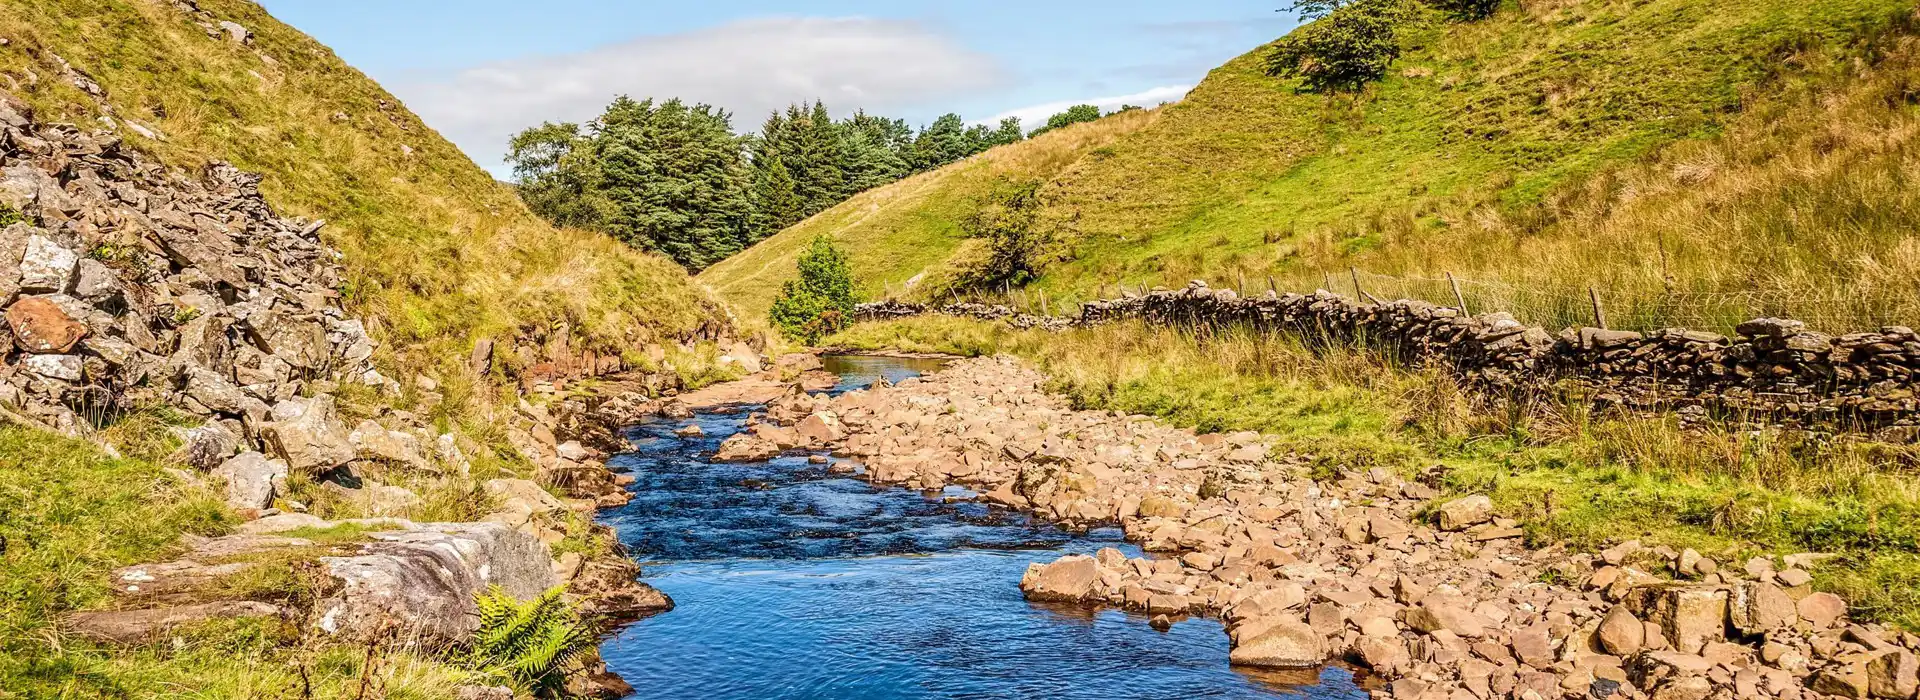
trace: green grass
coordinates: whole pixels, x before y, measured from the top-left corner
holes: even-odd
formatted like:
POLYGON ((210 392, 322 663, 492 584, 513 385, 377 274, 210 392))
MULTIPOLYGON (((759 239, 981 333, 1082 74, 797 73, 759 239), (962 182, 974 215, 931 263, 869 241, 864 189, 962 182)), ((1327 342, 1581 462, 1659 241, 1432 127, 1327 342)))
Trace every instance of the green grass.
POLYGON ((1207 431, 1257 430, 1276 437, 1288 449, 1313 456, 1320 474, 1387 466, 1410 478, 1439 466, 1450 491, 1489 493, 1503 512, 1524 522, 1534 545, 1561 543, 1589 552, 1630 538, 1698 549, 1734 565, 1757 553, 1836 552, 1846 556, 1839 564, 1816 571, 1816 586, 1848 597, 1857 614, 1920 630, 1920 452, 1910 446, 1823 441, 1803 436, 1733 430, 1683 432, 1672 417, 1592 417, 1577 400, 1500 401, 1475 396, 1438 371, 1408 371, 1365 351, 1311 351, 1285 338, 1230 334, 1205 338, 1130 324, 1061 334, 1013 330, 1002 324, 929 317, 885 324, 863 324, 827 341, 844 347, 978 355, 1005 352, 1029 359, 1050 375, 1051 387, 1083 407, 1158 416, 1172 423, 1207 431))
MULTIPOLYGON (((1605 289, 1623 324, 1725 326, 1727 318, 1779 310, 1834 324, 1868 325, 1892 315, 1920 316, 1920 305, 1909 304, 1912 216, 1903 191, 1914 112, 1902 89, 1913 77, 1900 37, 1909 34, 1913 7, 1897 0, 1651 0, 1511 3, 1487 21, 1465 24, 1428 23, 1405 32, 1407 51, 1386 80, 1356 95, 1305 94, 1261 71, 1262 48, 1215 69, 1185 100, 1048 177, 1042 218, 1068 242, 1032 291, 1070 302, 1125 284, 1178 286, 1195 278, 1312 290, 1331 272, 1345 289, 1347 268, 1432 279, 1451 271, 1471 280, 1464 290, 1477 309, 1509 309, 1543 324, 1573 321, 1589 284, 1605 289), (1864 277, 1886 291, 1846 305, 1850 280, 1864 277), (1864 227, 1867 249, 1850 254, 1838 243, 1864 227), (1551 299, 1526 298, 1550 285, 1551 299)), ((827 212, 743 254, 760 265, 791 266, 791 234, 830 231, 846 240, 858 271, 877 282, 893 282, 943 266, 903 255, 967 257, 947 241, 970 201, 956 176, 939 174, 871 196, 896 199, 885 236, 851 219, 853 209, 827 212)), ((741 269, 722 269, 701 279, 752 312, 762 291, 742 291, 741 269)), ((1398 285, 1369 281, 1377 293, 1451 300, 1446 284, 1398 285)), ((1016 143, 1003 158, 1036 146, 1016 143)))
MULTIPOLYGON (((446 661, 399 650, 381 650, 369 667, 366 648, 301 644, 295 632, 273 622, 219 622, 178 631, 170 643, 131 649, 102 647, 62 633, 58 620, 68 612, 110 606, 110 574, 116 568, 177 553, 181 534, 215 536, 228 532, 237 522, 211 490, 177 481, 154 461, 111 458, 87 443, 16 428, 0 428, 0 698, 217 698, 302 697, 300 688, 310 683, 315 697, 355 697, 363 677, 390 698, 448 699, 469 673, 446 661)), ((248 572, 214 584, 210 595, 298 603, 302 590, 294 562, 300 551, 277 551, 248 572)), ((290 533, 328 547, 364 537, 364 527, 290 533)))

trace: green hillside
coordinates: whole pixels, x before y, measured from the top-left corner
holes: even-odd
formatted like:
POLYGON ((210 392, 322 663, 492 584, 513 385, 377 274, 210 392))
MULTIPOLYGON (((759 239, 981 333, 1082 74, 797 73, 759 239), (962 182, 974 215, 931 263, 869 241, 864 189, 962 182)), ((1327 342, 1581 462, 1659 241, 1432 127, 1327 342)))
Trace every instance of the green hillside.
POLYGON ((199 15, 182 9, 183 3, 130 0, 2 0, 0 4, 1 86, 34 104, 45 119, 95 124, 105 110, 157 133, 153 140, 124 128, 127 138, 172 167, 189 169, 216 158, 265 176, 261 189, 282 213, 327 219, 322 238, 345 254, 348 308, 372 318, 375 334, 409 366, 461 361, 476 338, 566 322, 594 346, 615 350, 692 332, 716 312, 676 265, 587 232, 556 230, 526 210, 517 197, 372 81, 306 35, 273 19, 257 4, 243 0, 198 0, 199 15), (99 84, 105 97, 97 100, 64 76, 62 61, 99 84), (235 21, 252 35, 246 44, 204 27, 235 21))
MULTIPOLYGON (((1353 96, 1307 93, 1262 71, 1264 46, 1218 68, 1184 100, 1047 179, 1041 219, 1064 243, 1035 290, 1072 301, 1114 284, 1178 284, 1196 278, 1310 289, 1350 266, 1419 280, 1365 279, 1372 292, 1430 296, 1442 292, 1427 281, 1456 272, 1477 308, 1510 308, 1548 323, 1572 313, 1563 298, 1592 284, 1607 290, 1622 318, 1690 320, 1710 324, 1771 304, 1831 324, 1866 322, 1895 310, 1839 307, 1841 297, 1809 299, 1820 282, 1860 273, 1862 255, 1812 246, 1797 251, 1790 266, 1772 254, 1736 261, 1681 254, 1691 240, 1703 251, 1807 239, 1771 226, 1746 226, 1725 207, 1707 206, 1683 228, 1666 216, 1620 219, 1656 197, 1702 197, 1706 186, 1749 181, 1741 164, 1763 167, 1750 142, 1725 137, 1730 131, 1768 130, 1771 156, 1792 156, 1796 144, 1832 120, 1810 116, 1860 90, 1892 89, 1907 64, 1899 48, 1911 22, 1911 4, 1886 0, 1743 1, 1655 0, 1644 2, 1528 2, 1476 23, 1451 23, 1433 15, 1402 30, 1405 52, 1386 79, 1353 96), (1713 160, 1728 167, 1678 168, 1690 187, 1631 188, 1633 174, 1671 176, 1680 153, 1747 151, 1713 160), (1597 256, 1577 242, 1611 234, 1617 246, 1597 256), (1703 238, 1716 220, 1736 228, 1703 238)), ((945 185, 939 174, 869 196, 896 223, 881 229, 843 206, 781 234, 741 256, 754 266, 720 265, 699 278, 751 312, 759 308, 764 288, 744 279, 801 238, 828 230, 847 242, 871 289, 953 264, 957 220, 978 195, 945 185)), ((1876 114, 1852 114, 1877 129, 1912 110, 1897 96, 1876 114)), ((1789 197, 1775 197, 1783 228, 1816 222, 1789 197)), ((1876 193, 1839 190, 1821 196, 1860 201, 1876 193)), ((1038 144, 1016 144, 988 157, 1010 158, 1038 144)))

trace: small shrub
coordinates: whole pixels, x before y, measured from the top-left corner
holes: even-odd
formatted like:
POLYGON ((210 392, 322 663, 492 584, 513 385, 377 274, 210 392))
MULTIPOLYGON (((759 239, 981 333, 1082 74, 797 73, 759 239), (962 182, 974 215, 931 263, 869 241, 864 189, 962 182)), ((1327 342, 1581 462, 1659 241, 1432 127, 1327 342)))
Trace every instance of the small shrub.
POLYGON ((845 257, 826 236, 817 236, 797 261, 800 277, 783 285, 781 294, 770 309, 771 322, 791 339, 809 344, 816 343, 820 338, 841 330, 851 323, 854 307, 851 273, 845 257))
POLYGON ((582 622, 562 596, 563 588, 557 587, 523 604, 495 586, 477 599, 480 623, 471 649, 473 666, 525 692, 544 697, 558 697, 563 693, 566 680, 577 667, 576 661, 596 645, 596 634, 590 626, 582 622))
POLYGON ((0 202, 0 227, 9 226, 24 220, 19 211, 11 206, 0 202))
POLYGON ((1457 21, 1478 21, 1492 16, 1499 8, 1502 0, 1425 0, 1433 7, 1444 12, 1457 21))
POLYGON ((1365 84, 1381 79, 1401 52, 1397 28, 1411 14, 1404 0, 1364 0, 1334 9, 1325 16, 1296 30, 1276 43, 1267 58, 1266 71, 1269 75, 1301 79, 1307 91, 1357 90, 1365 84))

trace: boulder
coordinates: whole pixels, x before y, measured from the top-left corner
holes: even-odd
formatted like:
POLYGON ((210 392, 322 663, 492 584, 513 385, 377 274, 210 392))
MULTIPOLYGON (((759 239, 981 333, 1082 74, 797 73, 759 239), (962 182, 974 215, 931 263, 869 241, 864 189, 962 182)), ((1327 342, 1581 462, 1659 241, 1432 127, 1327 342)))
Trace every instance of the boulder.
POLYGON ((1596 637, 1599 644, 1608 654, 1621 657, 1630 657, 1645 646, 1645 625, 1623 606, 1617 606, 1603 618, 1596 632, 1596 637))
POLYGON ((1286 669, 1301 669, 1317 667, 1325 663, 1328 653, 1325 638, 1306 623, 1292 616, 1275 619, 1251 621, 1246 626, 1258 625, 1265 628, 1254 635, 1240 638, 1230 651, 1229 660, 1233 665, 1286 669))
POLYGON ((1911 700, 1920 689, 1920 672, 1916 672, 1916 655, 1903 649, 1882 649, 1867 663, 1866 670, 1870 696, 1887 700, 1911 700))
POLYGON ((59 294, 67 291, 78 266, 79 255, 44 236, 33 235, 28 240, 20 265, 20 292, 25 293, 59 294))
POLYGON ((45 354, 67 354, 90 332, 86 325, 67 314, 59 305, 44 297, 28 297, 20 300, 7 309, 5 316, 17 344, 27 352, 45 354))
POLYGON ((283 400, 271 407, 270 422, 262 428, 262 435, 286 461, 291 468, 308 473, 324 472, 345 464, 356 458, 357 452, 349 439, 347 431, 336 414, 334 399, 329 395, 322 394, 311 398, 291 398, 283 400))
POLYGON ((1416 607, 1407 609, 1403 614, 1406 624, 1416 630, 1430 634, 1444 630, 1460 637, 1477 638, 1486 635, 1488 623, 1486 619, 1458 605, 1438 602, 1429 600, 1416 607))
POLYGON ((317 602, 315 628, 324 633, 348 640, 369 641, 393 631, 402 639, 419 640, 431 646, 465 641, 478 626, 476 597, 494 585, 518 600, 528 600, 557 585, 547 546, 535 538, 498 523, 443 523, 421 525, 421 529, 371 533, 357 555, 320 558, 325 573, 338 584, 327 597, 317 602))
POLYGON ((288 475, 288 466, 284 461, 271 459, 259 452, 249 451, 226 460, 210 473, 225 480, 225 495, 227 504, 237 510, 264 510, 270 507, 276 494, 284 490, 283 484, 288 475))
POLYGON ((237 452, 241 443, 241 437, 224 424, 217 421, 210 421, 198 427, 190 428, 173 428, 172 432, 181 444, 169 457, 169 461, 187 465, 203 471, 209 471, 219 466, 237 452))
POLYGON ((1730 592, 1729 609, 1731 624, 1743 633, 1755 635, 1792 626, 1799 618, 1795 601, 1785 590, 1774 584, 1765 582, 1751 582, 1734 587, 1730 592))
POLYGON ((1437 518, 1440 529, 1448 531, 1460 531, 1491 520, 1493 513, 1493 504, 1488 496, 1476 494, 1446 502, 1437 508, 1437 518))
POLYGON ((779 446, 771 442, 747 433, 740 433, 730 437, 720 445, 714 457, 716 462, 748 462, 768 460, 778 456, 782 450, 779 446))
POLYGON ((795 428, 799 435, 816 444, 821 444, 839 441, 845 437, 845 430, 836 416, 829 412, 816 412, 799 421, 795 428))
POLYGON ((1020 582, 1020 588, 1028 599, 1040 601, 1058 601, 1077 602, 1089 598, 1100 578, 1098 564, 1093 557, 1081 555, 1069 555, 1047 564, 1034 563, 1029 565, 1020 582))
POLYGON ((423 454, 419 439, 412 434, 400 431, 389 431, 375 421, 365 419, 346 437, 355 450, 357 458, 398 465, 417 470, 432 471, 434 467, 423 454))
POLYGON ((83 376, 83 362, 79 356, 42 354, 40 355, 29 355, 21 359, 20 365, 22 369, 42 377, 70 382, 79 382, 83 376))
POLYGON ((1831 628, 1843 618, 1847 611, 1846 602, 1833 594, 1821 592, 1808 595, 1800 600, 1796 606, 1798 615, 1816 630, 1831 628))
POLYGON ((1629 598, 1632 608, 1638 617, 1658 625, 1664 632, 1667 640, 1676 650, 1690 654, 1698 654, 1707 643, 1724 640, 1729 620, 1727 590, 1719 586, 1707 584, 1659 584, 1633 589, 1629 598))
POLYGON ((534 482, 522 479, 495 479, 484 483, 487 492, 501 501, 501 508, 505 511, 535 514, 546 514, 565 510, 566 504, 534 482))

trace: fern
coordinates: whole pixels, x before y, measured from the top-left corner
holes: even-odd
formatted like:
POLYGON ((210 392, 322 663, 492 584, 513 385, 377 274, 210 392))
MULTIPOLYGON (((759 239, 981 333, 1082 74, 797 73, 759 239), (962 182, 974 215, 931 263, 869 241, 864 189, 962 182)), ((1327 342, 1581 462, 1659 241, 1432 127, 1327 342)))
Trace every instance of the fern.
POLYGON ((477 598, 479 625, 472 646, 472 666, 496 676, 523 691, 549 697, 559 695, 580 657, 593 648, 597 638, 596 630, 581 620, 562 596, 563 588, 556 587, 523 604, 495 586, 477 598))

